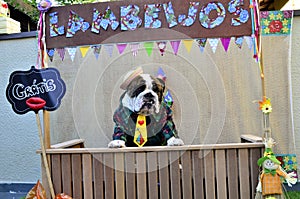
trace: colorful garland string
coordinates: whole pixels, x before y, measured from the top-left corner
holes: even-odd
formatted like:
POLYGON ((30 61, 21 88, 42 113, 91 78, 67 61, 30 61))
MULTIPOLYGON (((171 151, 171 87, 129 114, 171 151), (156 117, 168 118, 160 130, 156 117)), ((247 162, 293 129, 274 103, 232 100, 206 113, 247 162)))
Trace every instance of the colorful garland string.
POLYGON ((51 8, 52 4, 53 3, 49 0, 43 0, 39 2, 37 7, 40 12, 40 13, 37 30, 38 30, 37 37, 38 35, 38 54, 36 68, 45 68, 47 64, 47 62, 45 61, 47 58, 46 53, 45 32, 45 24, 44 26, 45 20, 45 13, 51 8))

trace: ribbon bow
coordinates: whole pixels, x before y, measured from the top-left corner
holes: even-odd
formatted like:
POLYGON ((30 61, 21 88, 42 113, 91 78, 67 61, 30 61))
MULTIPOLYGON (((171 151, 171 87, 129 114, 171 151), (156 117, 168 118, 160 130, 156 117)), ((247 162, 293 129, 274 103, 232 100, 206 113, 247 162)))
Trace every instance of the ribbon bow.
POLYGON ((264 172, 266 174, 272 174, 272 176, 275 176, 276 174, 276 170, 272 169, 273 170, 269 169, 266 169, 265 167, 264 172))

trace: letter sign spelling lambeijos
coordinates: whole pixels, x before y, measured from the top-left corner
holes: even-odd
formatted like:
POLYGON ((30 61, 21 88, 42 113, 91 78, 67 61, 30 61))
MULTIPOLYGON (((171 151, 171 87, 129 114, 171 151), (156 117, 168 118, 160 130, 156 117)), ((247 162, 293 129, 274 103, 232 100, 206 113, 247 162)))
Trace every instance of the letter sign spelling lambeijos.
POLYGON ((252 34, 250 10, 249 6, 251 0, 204 0, 198 1, 176 0, 131 0, 127 1, 115 1, 78 5, 74 5, 59 7, 52 7, 46 14, 45 22, 46 24, 46 40, 47 48, 57 48, 69 46, 90 45, 95 44, 118 43, 181 39, 210 38, 248 36, 252 34))

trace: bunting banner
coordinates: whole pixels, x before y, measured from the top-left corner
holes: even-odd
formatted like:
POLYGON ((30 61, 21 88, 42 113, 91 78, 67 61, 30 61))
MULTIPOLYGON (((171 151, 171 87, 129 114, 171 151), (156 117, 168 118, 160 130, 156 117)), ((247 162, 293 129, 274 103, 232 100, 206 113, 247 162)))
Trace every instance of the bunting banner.
POLYGON ((90 48, 89 46, 82 46, 84 47, 79 47, 81 54, 83 58, 85 57, 87 53, 90 48))
POLYGON ((208 41, 210 45, 213 52, 214 53, 215 53, 218 45, 219 39, 215 38, 210 38, 212 39, 208 39, 208 41))
POLYGON ((220 39, 225 51, 227 52, 228 50, 231 39, 232 38, 220 38, 220 39))
POLYGON ((194 40, 184 40, 182 41, 188 53, 190 53, 192 47, 193 41, 194 40))
POLYGON ((182 41, 178 40, 180 41, 170 41, 170 43, 172 47, 174 54, 177 55, 179 48, 180 42, 182 41))
POLYGON ((110 58, 111 57, 112 57, 114 46, 115 45, 109 44, 108 45, 104 45, 104 47, 106 50, 110 58))
POLYGON ((154 42, 145 42, 144 44, 144 48, 145 48, 148 55, 149 56, 151 56, 153 50, 154 42))
POLYGON ((73 63, 77 49, 77 47, 68 47, 70 48, 66 48, 69 54, 72 61, 73 63))
POLYGON ((121 54, 122 54, 126 48, 127 46, 127 44, 118 44, 116 45, 120 55, 121 54))
POLYGON ((98 60, 100 53, 101 49, 101 45, 93 45, 91 48, 93 49, 93 53, 94 53, 96 59, 98 60))

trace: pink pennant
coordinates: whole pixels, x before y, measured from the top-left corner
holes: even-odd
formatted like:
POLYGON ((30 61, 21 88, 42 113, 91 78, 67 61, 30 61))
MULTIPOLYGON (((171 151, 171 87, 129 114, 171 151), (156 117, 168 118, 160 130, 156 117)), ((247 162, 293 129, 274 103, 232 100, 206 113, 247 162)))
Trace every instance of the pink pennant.
POLYGON ((57 51, 63 62, 65 54, 65 49, 63 48, 58 48, 57 51))
POLYGON ((178 41, 170 41, 170 43, 172 47, 174 54, 177 55, 179 47, 181 41, 180 40, 178 41))
POLYGON ((228 49, 230 42, 231 38, 220 38, 220 39, 225 51, 226 51, 227 53, 228 49))
POLYGON ((117 44, 117 47, 120 54, 122 54, 124 51, 127 45, 128 44, 117 44))
POLYGON ((139 48, 139 43, 132 43, 134 44, 130 44, 131 51, 133 54, 133 56, 137 56, 137 55, 139 48))

